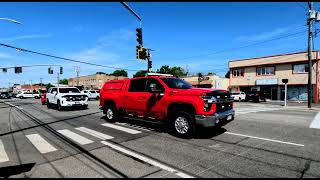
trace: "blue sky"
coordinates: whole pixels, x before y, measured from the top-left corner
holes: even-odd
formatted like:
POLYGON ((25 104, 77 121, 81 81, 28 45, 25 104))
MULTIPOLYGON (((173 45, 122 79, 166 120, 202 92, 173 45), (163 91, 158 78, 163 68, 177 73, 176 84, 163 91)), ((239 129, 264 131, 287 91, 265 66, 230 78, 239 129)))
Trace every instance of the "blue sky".
MULTIPOLYGON (((139 14, 142 20, 144 46, 153 49, 153 70, 159 69, 161 65, 180 66, 187 69, 192 73, 201 72, 214 72, 222 76, 226 73, 229 60, 271 55, 307 50, 306 2, 297 3, 293 2, 256 3, 214 2, 201 3, 139 2, 126 3, 139 14), (241 49, 236 48, 252 43, 259 42, 299 32, 304 30, 306 32, 285 38, 241 49), (236 49, 220 53, 214 53, 218 51, 232 48, 236 49)), ((32 3, 19 2, 7 3, 1 2, 0 17, 13 18, 23 23, 23 25, 18 25, 0 20, 0 42, 31 50, 37 51, 68 58, 104 65, 113 66, 135 70, 146 69, 146 62, 136 60, 136 34, 135 30, 139 25, 139 21, 126 9, 119 2, 73 3, 60 2, 32 3)), ((64 73, 61 78, 75 77, 75 66, 80 65, 80 75, 88 75, 100 71, 111 73, 114 69, 85 65, 22 52, 0 47, 0 67, 20 65, 45 64, 63 65, 64 73)), ((54 75, 48 75, 46 67, 35 67, 33 68, 24 68, 22 74, 14 74, 12 69, 5 74, 0 71, 0 87, 7 86, 9 82, 14 83, 38 83, 42 77, 44 83, 56 82, 57 67, 54 75)), ((315 38, 314 47, 318 47, 318 38, 315 38)), ((315 3, 316 10, 320 7, 320 3, 315 3)), ((129 70, 129 76, 136 72, 129 70)), ((315 27, 319 27, 318 23, 314 23, 315 27)))

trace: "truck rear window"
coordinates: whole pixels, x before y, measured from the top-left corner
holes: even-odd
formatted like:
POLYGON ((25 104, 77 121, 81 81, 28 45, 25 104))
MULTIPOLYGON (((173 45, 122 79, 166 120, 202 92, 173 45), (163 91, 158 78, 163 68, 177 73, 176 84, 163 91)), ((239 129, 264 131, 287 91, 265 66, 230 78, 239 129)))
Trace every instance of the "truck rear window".
POLYGON ((106 83, 103 88, 105 90, 120 90, 122 88, 123 84, 124 83, 116 82, 114 83, 106 83))

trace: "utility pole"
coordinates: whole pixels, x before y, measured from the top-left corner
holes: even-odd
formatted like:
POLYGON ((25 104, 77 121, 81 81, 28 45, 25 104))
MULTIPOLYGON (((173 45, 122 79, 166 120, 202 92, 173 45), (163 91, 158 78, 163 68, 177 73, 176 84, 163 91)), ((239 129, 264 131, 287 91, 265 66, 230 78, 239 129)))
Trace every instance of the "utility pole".
POLYGON ((309 64, 308 81, 308 108, 311 108, 312 100, 312 65, 312 25, 314 18, 312 15, 314 13, 313 8, 313 2, 308 2, 309 9, 308 18, 307 23, 308 21, 308 58, 309 64))
POLYGON ((77 82, 77 86, 79 86, 79 75, 80 67, 78 66, 76 66, 76 70, 77 82))
POLYGON ((44 78, 40 78, 40 87, 42 91, 42 79, 44 78))
POLYGON ((57 72, 57 79, 58 83, 57 85, 59 88, 59 72, 57 72))

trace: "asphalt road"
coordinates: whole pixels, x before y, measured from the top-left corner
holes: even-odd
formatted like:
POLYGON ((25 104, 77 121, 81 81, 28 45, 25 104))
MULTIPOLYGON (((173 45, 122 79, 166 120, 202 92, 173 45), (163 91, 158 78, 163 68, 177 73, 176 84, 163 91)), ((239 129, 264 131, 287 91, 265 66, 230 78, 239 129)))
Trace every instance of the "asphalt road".
POLYGON ((163 178, 172 177, 241 177, 294 177, 320 177, 320 129, 308 128, 318 112, 314 110, 296 109, 285 108, 277 105, 250 103, 235 103, 236 115, 235 120, 220 129, 198 129, 196 137, 192 139, 185 139, 177 138, 167 133, 163 127, 146 123, 125 121, 114 124, 107 123, 103 118, 103 114, 98 108, 98 101, 90 101, 88 110, 73 110, 59 112, 41 105, 40 100, 28 99, 10 99, 0 103, 0 170, 5 167, 29 163, 36 163, 31 171, 10 177, 159 177, 163 178), (304 167, 309 163, 310 167, 304 167))

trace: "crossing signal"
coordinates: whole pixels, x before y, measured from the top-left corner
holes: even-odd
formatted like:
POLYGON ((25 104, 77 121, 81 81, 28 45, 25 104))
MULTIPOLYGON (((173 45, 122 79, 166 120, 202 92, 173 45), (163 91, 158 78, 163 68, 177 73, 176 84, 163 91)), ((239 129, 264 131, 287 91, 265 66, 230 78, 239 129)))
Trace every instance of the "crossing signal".
POLYGON ((22 67, 15 67, 15 73, 22 73, 22 67))
POLYGON ((136 33, 137 36, 137 40, 138 44, 142 46, 142 28, 136 28, 137 35, 136 33))
POLYGON ((60 67, 60 74, 63 74, 63 67, 60 67))

